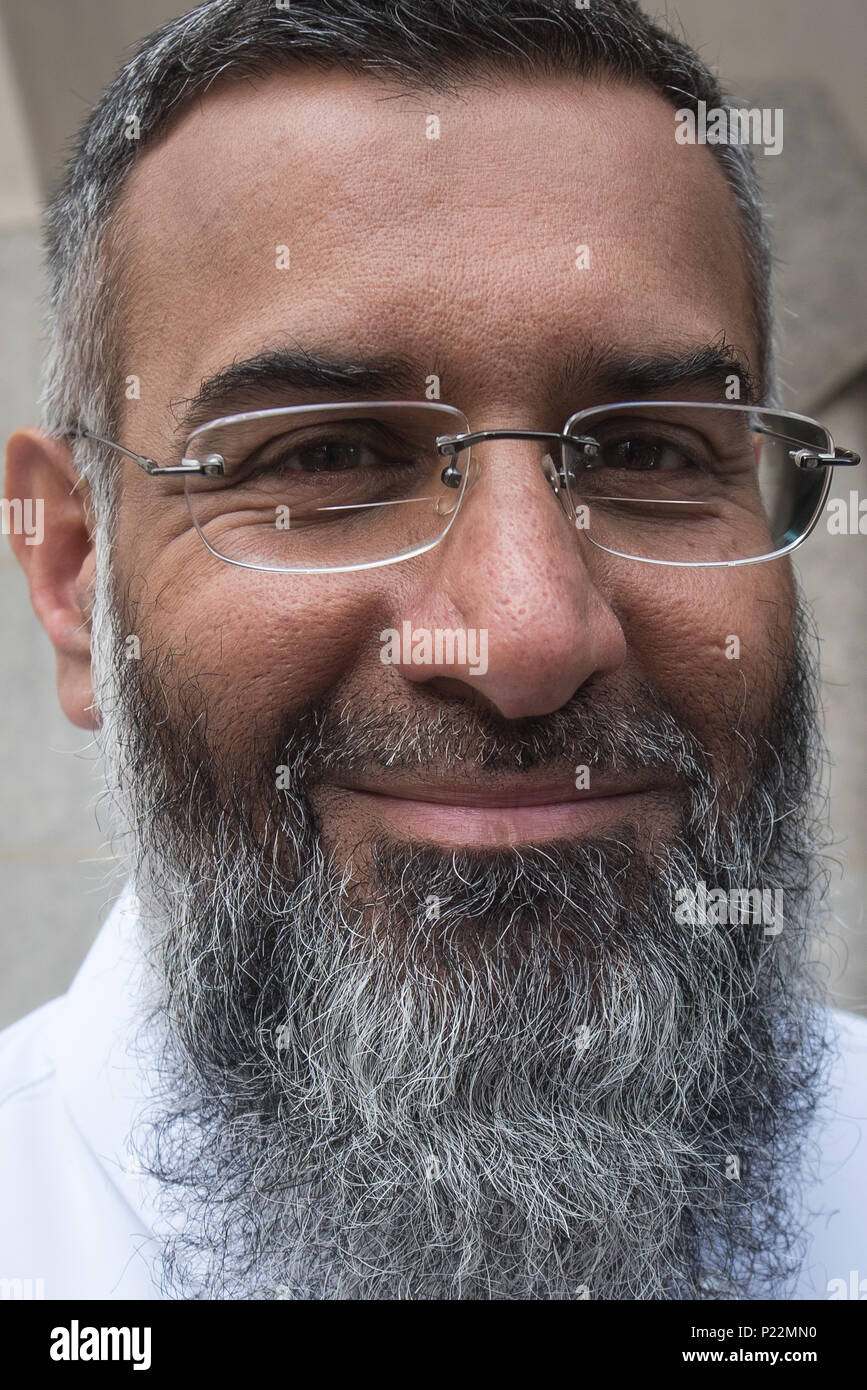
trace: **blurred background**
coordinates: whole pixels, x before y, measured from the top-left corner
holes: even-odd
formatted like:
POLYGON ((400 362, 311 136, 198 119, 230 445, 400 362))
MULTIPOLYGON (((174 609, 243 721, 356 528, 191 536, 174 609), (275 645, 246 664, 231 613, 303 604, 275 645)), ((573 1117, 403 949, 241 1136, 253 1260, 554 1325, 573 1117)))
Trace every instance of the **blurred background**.
MULTIPOLYGON (((866 0, 684 0, 666 7, 648 0, 644 8, 684 36, 745 104, 784 109, 784 150, 776 157, 757 156, 775 236, 785 405, 823 420, 839 442, 867 454, 867 282, 864 229, 867 225, 867 89, 862 66, 867 44, 866 0)), ((119 876, 100 834, 95 811, 101 772, 89 738, 66 723, 57 705, 51 647, 32 613, 24 580, 5 540, 0 543, 0 971, 0 1028, 67 988, 119 887, 119 876)), ((60 171, 71 139, 99 94, 135 44, 154 28, 192 7, 178 0, 0 0, 0 437, 22 424, 36 423, 41 344, 40 206, 60 171)), ((822 959, 839 1006, 867 1015, 867 641, 867 537, 830 535, 822 524, 796 556, 799 576, 822 635, 823 700, 831 764, 827 771, 834 831, 833 937, 822 959)), ((831 496, 867 498, 864 468, 854 478, 838 470, 831 496)))

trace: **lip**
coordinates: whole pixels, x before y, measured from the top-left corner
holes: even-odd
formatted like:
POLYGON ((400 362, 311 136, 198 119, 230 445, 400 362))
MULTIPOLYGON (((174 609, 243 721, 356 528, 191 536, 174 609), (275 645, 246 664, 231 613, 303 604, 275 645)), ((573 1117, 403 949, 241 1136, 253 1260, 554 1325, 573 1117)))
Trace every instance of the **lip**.
POLYGON ((525 778, 499 781, 484 789, 464 783, 435 780, 419 783, 382 780, 374 784, 365 780, 347 780, 341 784, 344 790, 355 791, 368 795, 424 803, 470 807, 514 808, 528 806, 550 805, 629 795, 649 790, 651 784, 637 780, 615 782, 611 778, 595 780, 591 770, 587 780, 592 784, 587 788, 577 788, 573 779, 561 778, 538 781, 525 778))
POLYGON ((350 794, 372 818, 403 835, 450 845, 490 845, 579 837, 647 814, 665 791, 657 781, 594 779, 591 771, 589 788, 576 788, 572 779, 560 778, 535 781, 525 778, 496 781, 484 787, 432 779, 428 782, 348 780, 333 790, 350 794))

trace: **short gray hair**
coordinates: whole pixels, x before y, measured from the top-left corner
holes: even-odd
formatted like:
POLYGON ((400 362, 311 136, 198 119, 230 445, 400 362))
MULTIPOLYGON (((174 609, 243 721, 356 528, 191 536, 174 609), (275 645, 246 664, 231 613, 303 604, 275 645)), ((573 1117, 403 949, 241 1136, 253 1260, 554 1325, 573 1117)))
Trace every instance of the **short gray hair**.
MULTIPOLYGON (((118 269, 116 211, 129 172, 145 148, 169 127, 182 106, 225 75, 260 76, 294 63, 382 74, 417 90, 451 91, 484 69, 525 75, 607 76, 648 85, 680 109, 729 105, 717 80, 687 45, 655 25, 632 0, 593 0, 586 10, 572 0, 390 0, 295 0, 286 8, 267 0, 209 0, 147 36, 102 96, 81 131, 64 179, 46 210, 48 347, 41 404, 42 426, 53 435, 68 436, 80 427, 116 438, 120 411, 119 373, 124 301, 118 269), (129 119, 136 119, 141 138, 129 139, 129 119)), ((773 389, 773 345, 770 280, 771 258, 751 153, 735 144, 709 147, 721 165, 737 205, 752 296, 754 326, 760 350, 757 377, 763 394, 773 389)), ((76 444, 76 466, 91 488, 96 515, 111 531, 116 462, 87 440, 76 444)))

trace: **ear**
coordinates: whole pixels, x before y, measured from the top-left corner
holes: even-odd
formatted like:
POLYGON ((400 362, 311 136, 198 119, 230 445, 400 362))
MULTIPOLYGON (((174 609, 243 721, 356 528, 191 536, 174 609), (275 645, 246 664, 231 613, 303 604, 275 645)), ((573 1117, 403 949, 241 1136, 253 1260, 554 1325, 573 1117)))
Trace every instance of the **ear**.
POLYGON ((13 550, 27 577, 33 608, 56 651, 58 692, 62 709, 72 723, 83 729, 96 729, 100 719, 93 706, 90 647, 92 586, 95 573, 95 554, 90 530, 87 489, 77 476, 68 445, 36 428, 25 428, 14 432, 7 443, 6 494, 5 512, 13 550))

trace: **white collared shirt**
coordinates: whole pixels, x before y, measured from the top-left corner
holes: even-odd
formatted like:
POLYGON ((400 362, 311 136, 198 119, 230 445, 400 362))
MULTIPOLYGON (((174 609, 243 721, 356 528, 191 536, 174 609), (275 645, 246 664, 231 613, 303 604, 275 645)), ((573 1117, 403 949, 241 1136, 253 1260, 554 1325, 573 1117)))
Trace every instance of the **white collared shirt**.
MULTIPOLYGON (((160 1299, 160 1255, 158 1193, 152 1179, 137 1172, 126 1145, 134 1119, 151 1097, 144 1070, 130 1048, 137 1028, 142 957, 137 941, 136 901, 129 886, 115 905, 66 994, 41 1007, 0 1034, 0 1299, 20 1297, 55 1299, 160 1299)), ((833 1014, 840 1041, 829 1093, 816 1125, 817 1176, 806 1189, 811 1246, 790 1297, 796 1299, 867 1298, 867 1020, 837 1012, 833 1014)))

